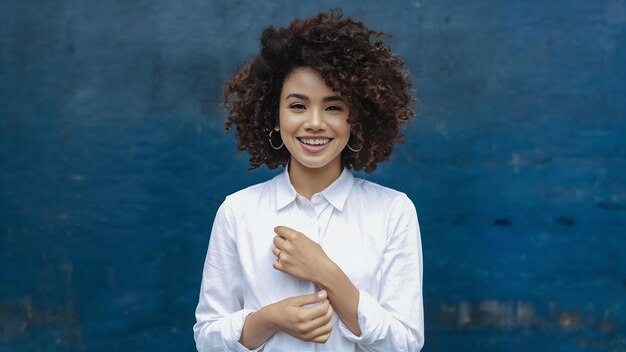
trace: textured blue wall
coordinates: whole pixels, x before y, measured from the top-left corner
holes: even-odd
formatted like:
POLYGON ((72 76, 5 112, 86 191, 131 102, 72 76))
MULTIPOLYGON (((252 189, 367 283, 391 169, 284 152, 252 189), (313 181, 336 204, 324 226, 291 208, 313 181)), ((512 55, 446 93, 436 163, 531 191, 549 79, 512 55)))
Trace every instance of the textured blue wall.
POLYGON ((192 328, 208 234, 217 207, 228 193, 272 176, 266 169, 247 173, 247 156, 237 154, 233 137, 222 132, 223 115, 216 110, 220 88, 231 73, 256 51, 261 28, 338 6, 371 26, 397 35, 393 46, 406 59, 416 81, 419 117, 407 130, 407 141, 377 173, 365 177, 408 193, 419 210, 425 258, 426 351, 626 351, 626 0, 443 1, 347 2, 165 1, 10 1, 0 2, 0 351, 193 351, 192 328))

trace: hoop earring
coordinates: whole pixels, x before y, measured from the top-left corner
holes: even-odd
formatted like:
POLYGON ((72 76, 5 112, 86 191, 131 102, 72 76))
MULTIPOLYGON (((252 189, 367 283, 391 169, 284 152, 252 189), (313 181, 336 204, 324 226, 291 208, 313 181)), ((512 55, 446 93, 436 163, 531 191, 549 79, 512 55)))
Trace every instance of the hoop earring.
POLYGON ((364 143, 361 140, 361 144, 356 148, 351 147, 349 143, 351 141, 348 141, 347 145, 346 145, 349 150, 355 153, 357 153, 362 150, 363 146, 364 143))
POLYGON ((281 139, 281 145, 277 147, 275 147, 272 141, 272 134, 274 131, 274 129, 272 129, 269 134, 269 138, 268 138, 270 146, 275 150, 279 150, 280 149, 284 146, 284 141, 283 143, 281 139))
POLYGON ((359 149, 356 149, 352 147, 348 144, 347 143, 347 148, 353 152, 356 153, 362 150, 363 146, 363 144, 362 144, 357 148, 359 149))
POLYGON ((355 133, 351 133, 349 140, 347 144, 347 148, 351 151, 355 153, 357 153, 362 150, 364 143, 363 144, 363 139, 361 133, 362 129, 362 125, 358 122, 355 122, 353 126, 353 132, 355 133), (352 147, 351 147, 349 143, 353 139, 352 137, 354 136, 361 136, 358 138, 361 142, 357 149, 352 147))

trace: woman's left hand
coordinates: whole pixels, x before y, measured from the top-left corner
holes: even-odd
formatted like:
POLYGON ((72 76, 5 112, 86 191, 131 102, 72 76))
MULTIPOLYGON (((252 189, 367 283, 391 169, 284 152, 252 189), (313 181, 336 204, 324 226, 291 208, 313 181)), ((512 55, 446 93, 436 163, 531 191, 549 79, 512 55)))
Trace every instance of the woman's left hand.
POLYGON ((273 263, 273 267, 277 270, 281 271, 301 279, 316 283, 324 269, 331 267, 334 264, 322 249, 320 245, 310 239, 305 235, 286 226, 276 226, 273 231, 278 234, 273 238, 274 246, 273 253, 277 258, 273 263))

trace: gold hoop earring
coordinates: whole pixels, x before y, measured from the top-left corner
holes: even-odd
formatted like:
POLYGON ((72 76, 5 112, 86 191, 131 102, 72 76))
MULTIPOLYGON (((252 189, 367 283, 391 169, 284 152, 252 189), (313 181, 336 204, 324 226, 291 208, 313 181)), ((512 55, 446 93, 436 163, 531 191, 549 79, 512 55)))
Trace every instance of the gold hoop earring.
POLYGON ((362 129, 362 125, 358 122, 355 122, 353 126, 352 127, 352 132, 354 132, 355 133, 351 133, 349 140, 347 144, 347 148, 351 151, 355 153, 357 153, 362 150, 363 146, 363 141, 361 133, 362 129), (361 144, 356 148, 351 147, 349 144, 352 139, 353 136, 360 136, 358 139, 361 141, 361 144))
MULTIPOLYGON (((269 138, 268 138, 270 146, 275 150, 279 150, 280 149, 284 146, 284 141, 283 143, 281 139, 281 145, 278 147, 274 146, 273 142, 272 141, 272 134, 275 130, 276 129, 272 129, 269 134, 269 138)), ((278 131, 277 129, 276 131, 278 131)))
POLYGON ((346 144, 348 145, 346 145, 348 149, 355 153, 356 153, 362 150, 363 146, 363 143, 360 144, 358 148, 359 149, 354 148, 349 145, 349 143, 346 144))

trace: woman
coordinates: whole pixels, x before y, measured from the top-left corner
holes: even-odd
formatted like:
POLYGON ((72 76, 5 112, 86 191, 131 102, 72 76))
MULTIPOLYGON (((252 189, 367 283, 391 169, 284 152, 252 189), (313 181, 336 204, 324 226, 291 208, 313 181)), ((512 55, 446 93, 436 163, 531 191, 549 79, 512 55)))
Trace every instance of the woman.
POLYGON ((309 19, 293 21, 288 28, 266 28, 261 37, 261 53, 236 73, 225 89, 223 105, 230 112, 225 125, 228 130, 235 126, 240 149, 250 152, 251 168, 286 166, 285 171, 267 182, 255 185, 228 196, 217 212, 204 268, 194 334, 198 351, 419 351, 423 345, 422 258, 419 229, 415 208, 405 194, 352 176, 351 169, 371 171, 390 156, 395 142, 402 140, 401 126, 414 116, 412 108, 411 83, 400 59, 379 40, 383 33, 370 30, 361 23, 334 12, 318 14, 309 19))

